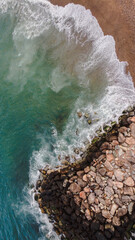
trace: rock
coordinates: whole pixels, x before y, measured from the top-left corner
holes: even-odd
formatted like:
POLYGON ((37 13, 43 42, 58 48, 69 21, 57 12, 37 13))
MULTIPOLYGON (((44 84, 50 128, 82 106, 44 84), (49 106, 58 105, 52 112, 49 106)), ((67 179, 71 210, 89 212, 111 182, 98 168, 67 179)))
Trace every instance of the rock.
POLYGON ((81 198, 80 200, 79 196, 74 196, 74 200, 78 207, 79 205, 80 207, 81 198))
POLYGON ((89 205, 86 199, 85 202, 83 199, 82 203, 81 207, 82 205, 82 208, 87 209, 89 209, 89 205))
POLYGON ((87 173, 90 171, 90 167, 88 165, 85 169, 84 167, 84 172, 87 173))
POLYGON ((77 176, 81 178, 84 174, 84 171, 78 171, 77 174, 77 176))
POLYGON ((106 206, 110 206, 111 204, 111 200, 109 199, 105 199, 106 206))
POLYGON ((120 226, 121 224, 120 219, 118 217, 114 216, 113 218, 113 222, 112 220, 114 226, 120 226))
POLYGON ((112 224, 105 224, 105 229, 110 230, 113 232, 115 231, 114 226, 113 228, 112 224))
POLYGON ((117 169, 115 171, 114 169, 114 174, 117 180, 119 181, 123 181, 124 179, 124 174, 121 170, 117 169))
POLYGON ((129 145, 135 145, 135 139, 132 137, 127 137, 126 139, 126 143, 129 145))
POLYGON ((81 118, 82 116, 82 112, 77 112, 78 117, 81 118))
POLYGON ((105 233, 106 238, 109 239, 113 236, 112 235, 110 231, 105 230, 104 235, 105 233))
POLYGON ((131 135, 134 139, 135 137, 135 123, 132 123, 130 126, 131 131, 131 135))
POLYGON ((113 187, 114 183, 111 179, 109 179, 107 180, 107 184, 109 187, 113 187))
POLYGON ((114 203, 113 205, 112 203, 111 211, 110 212, 112 216, 113 216, 118 208, 118 205, 114 203))
POLYGON ((95 201, 95 194, 94 193, 90 193, 90 195, 88 197, 88 202, 89 204, 93 204, 95 201))
POLYGON ((131 122, 135 123, 135 116, 130 119, 131 121, 131 122))
POLYGON ((96 172, 96 168, 92 166, 90 168, 91 171, 96 172))
POLYGON ((124 195, 130 195, 130 196, 134 195, 133 188, 131 187, 124 187, 123 192, 124 190, 124 195))
POLYGON ((121 189, 122 187, 123 189, 123 183, 121 182, 115 181, 114 183, 114 187, 115 185, 116 187, 121 189))
POLYGON ((117 140, 117 136, 115 135, 107 135, 106 138, 107 141, 112 142, 113 140, 117 140))
POLYGON ((71 215, 72 211, 72 208, 68 206, 67 207, 66 205, 65 210, 68 215, 71 215))
POLYGON ((76 154, 79 154, 80 150, 77 148, 75 148, 74 151, 76 154))
POLYGON ((104 164, 104 166, 108 169, 106 170, 113 171, 113 167, 110 162, 106 160, 104 164))
POLYGON ((114 147, 118 145, 120 143, 116 140, 113 140, 111 144, 113 145, 111 146, 115 146, 114 147))
POLYGON ((107 186, 105 188, 105 194, 109 197, 111 197, 114 193, 113 189, 111 187, 107 186))
POLYGON ((99 240, 107 240, 105 236, 104 236, 102 232, 98 231, 96 234, 96 239, 99 240))
POLYGON ((97 171, 103 176, 105 176, 106 172, 106 169, 105 168, 101 168, 97 171))
POLYGON ((134 185, 134 180, 130 177, 128 177, 124 182, 124 184, 130 187, 133 187, 134 185))
POLYGON ((84 200, 86 200, 86 195, 84 191, 81 191, 79 195, 81 199, 82 198, 84 200))
POLYGON ((36 189, 38 189, 41 185, 41 180, 38 180, 36 183, 36 189))
POLYGON ((99 214, 101 210, 100 209, 97 205, 94 204, 93 206, 94 208, 94 212, 98 214, 98 212, 99 214))
POLYGON ((113 171, 110 171, 106 173, 107 176, 111 178, 112 178, 114 174, 113 171))
POLYGON ((99 197, 98 198, 99 202, 103 205, 105 205, 105 200, 103 198, 99 197))
POLYGON ((131 200, 135 201, 135 195, 133 195, 132 197, 131 195, 131 200))
POLYGON ((72 183, 69 187, 69 189, 72 193, 76 193, 81 191, 81 187, 76 183, 72 183))
POLYGON ((38 201, 38 199, 40 195, 36 193, 34 196, 35 201, 38 201))
POLYGON ((99 189, 98 189, 96 190, 95 191, 96 195, 99 196, 103 194, 103 191, 99 189))
POLYGON ((109 149, 110 145, 108 142, 104 142, 101 146, 100 149, 101 151, 109 149))
POLYGON ((89 118, 87 121, 89 125, 92 123, 92 122, 89 118))
POLYGON ((88 221, 92 219, 91 217, 90 210, 88 209, 86 209, 85 213, 85 217, 86 217, 88 221))
POLYGON ((85 118, 89 118, 90 117, 88 113, 85 113, 84 116, 85 118))
POLYGON ((100 175, 99 177, 97 174, 96 178, 96 182, 99 184, 101 181, 100 175))
POLYGON ((119 131, 118 139, 119 143, 121 143, 125 142, 125 138, 126 139, 122 133, 120 132, 119 131))
POLYGON ((103 154, 99 156, 97 160, 99 162, 100 162, 105 158, 105 154, 103 154))
POLYGON ((63 187, 65 188, 66 187, 68 183, 68 179, 65 179, 63 183, 63 187))
POLYGON ((87 174, 83 175, 83 181, 87 182, 88 181, 87 174))
POLYGON ((114 160, 114 155, 109 153, 106 154, 106 159, 110 162, 114 160))
POLYGON ((132 214, 135 202, 131 202, 128 206, 128 211, 130 215, 132 214))
POLYGON ((127 203, 130 202, 130 197, 126 195, 127 196, 122 196, 121 200, 122 200, 123 203, 127 203))
POLYGON ((77 179, 78 185, 82 188, 83 188, 88 184, 85 182, 80 178, 77 179))
POLYGON ((118 217, 121 217, 127 214, 127 209, 125 208, 119 208, 117 213, 118 217))
POLYGON ((91 170, 88 174, 92 176, 94 178, 96 178, 96 173, 92 171, 91 170))
POLYGON ((102 216, 107 219, 110 219, 112 217, 109 211, 107 210, 102 210, 102 216))
POLYGON ((117 130, 121 133, 127 132, 127 127, 124 126, 119 129, 117 130))
POLYGON ((100 225, 99 221, 93 221, 91 224, 90 228, 91 228, 92 233, 97 232, 99 230, 100 226, 100 225))

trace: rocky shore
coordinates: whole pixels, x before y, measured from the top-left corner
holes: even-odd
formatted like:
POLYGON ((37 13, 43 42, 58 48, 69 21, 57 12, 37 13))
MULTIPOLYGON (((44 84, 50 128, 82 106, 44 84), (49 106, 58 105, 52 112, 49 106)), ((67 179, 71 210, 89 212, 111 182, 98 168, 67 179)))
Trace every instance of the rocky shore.
MULTIPOLYGON (((38 203, 42 213, 46 213, 54 224, 54 228, 61 237, 61 239, 74 240, 105 240, 110 239, 115 240, 129 238, 135 231, 135 107, 124 112, 122 116, 119 119, 119 124, 113 122, 111 127, 107 126, 104 128, 105 132, 94 138, 91 144, 81 156, 81 160, 75 163, 67 163, 64 165, 54 169, 47 167, 40 169, 40 176, 37 182, 36 187, 35 199, 38 203)), ((131 237, 133 239, 135 235, 131 237)))

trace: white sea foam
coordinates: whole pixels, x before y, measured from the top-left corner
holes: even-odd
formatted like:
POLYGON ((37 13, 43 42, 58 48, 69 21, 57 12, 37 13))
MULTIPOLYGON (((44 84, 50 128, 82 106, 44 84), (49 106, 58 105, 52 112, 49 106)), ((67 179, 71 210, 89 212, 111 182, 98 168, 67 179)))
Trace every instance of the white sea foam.
MULTIPOLYGON (((55 6, 45 0, 10 0, 6 1, 0 0, 0 7, 3 12, 9 12, 12 18, 15 16, 15 26, 13 34, 13 38, 17 53, 17 57, 12 60, 8 77, 8 80, 18 84, 19 78, 15 78, 15 74, 20 74, 20 71, 29 72, 29 66, 34 60, 38 50, 42 51, 44 58, 48 58, 54 65, 51 74, 44 84, 55 92, 57 93, 62 89, 75 82, 76 86, 81 87, 80 95, 73 106, 72 111, 68 119, 66 127, 61 135, 57 135, 56 130, 54 136, 56 141, 54 145, 54 152, 52 153, 50 149, 49 144, 44 138, 39 152, 33 152, 30 162, 30 183, 35 182, 38 175, 38 168, 43 167, 45 163, 56 164, 58 155, 72 153, 74 147, 83 145, 86 140, 90 141, 95 134, 96 130, 105 123, 110 123, 111 120, 117 121, 118 117, 126 107, 135 103, 135 92, 132 80, 130 74, 126 75, 126 62, 120 62, 117 57, 115 50, 115 42, 112 36, 104 36, 104 35, 97 21, 92 15, 90 11, 79 5, 69 4, 64 7, 55 6), (76 115, 77 110, 84 112, 89 112, 94 123, 89 127, 84 119, 78 119, 76 115), (78 135, 76 135, 76 129, 78 129, 78 135), (68 76, 69 81, 66 80, 68 76)), ((19 82, 22 90, 27 82, 26 77, 23 82, 19 82)))

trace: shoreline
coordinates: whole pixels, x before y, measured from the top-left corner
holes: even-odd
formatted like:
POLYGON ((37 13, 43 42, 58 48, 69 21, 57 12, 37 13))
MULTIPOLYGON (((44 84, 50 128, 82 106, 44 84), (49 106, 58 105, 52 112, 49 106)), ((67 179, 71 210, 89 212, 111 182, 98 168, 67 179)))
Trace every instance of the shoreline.
POLYGON ((36 187, 35 199, 38 203, 42 213, 47 213, 51 221, 53 221, 55 231, 61 235, 61 239, 74 240, 89 240, 124 239, 124 234, 129 240, 131 229, 135 231, 135 154, 135 107, 125 112, 119 119, 119 123, 112 122, 112 128, 106 126, 105 130, 106 132, 102 134, 99 133, 99 137, 95 137, 87 149, 82 155, 82 160, 75 163, 70 163, 56 167, 55 169, 49 168, 40 169, 40 177, 37 182, 36 187))
POLYGON ((135 11, 135 1, 133 0, 127 0, 129 1, 121 0, 90 0, 92 1, 87 0, 81 1, 83 0, 62 0, 64 1, 56 0, 49 0, 55 5, 64 6, 69 3, 81 4, 82 5, 86 7, 86 9, 90 9, 92 13, 96 18, 105 35, 111 35, 114 37, 116 44, 116 52, 118 57, 120 61, 127 61, 129 65, 127 67, 127 72, 129 71, 132 77, 135 86, 135 70, 134 66, 135 62, 135 11))

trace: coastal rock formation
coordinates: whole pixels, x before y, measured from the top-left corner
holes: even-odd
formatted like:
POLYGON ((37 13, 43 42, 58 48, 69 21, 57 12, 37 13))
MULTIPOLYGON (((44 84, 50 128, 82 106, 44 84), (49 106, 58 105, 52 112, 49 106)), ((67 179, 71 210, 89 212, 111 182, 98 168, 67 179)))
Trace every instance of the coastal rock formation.
POLYGON ((128 231, 135 229, 135 147, 135 138, 134 134, 135 126, 135 109, 126 112, 120 118, 118 124, 112 124, 113 126, 99 137, 95 138, 92 144, 88 147, 87 151, 83 153, 82 158, 79 162, 70 164, 66 166, 62 166, 55 169, 40 169, 41 174, 40 179, 37 181, 35 198, 38 202, 42 212, 47 213, 54 222, 54 227, 57 233, 61 235, 61 239, 88 240, 124 239, 125 234, 128 239, 130 232, 128 231), (97 152, 100 153, 97 158, 97 152))

